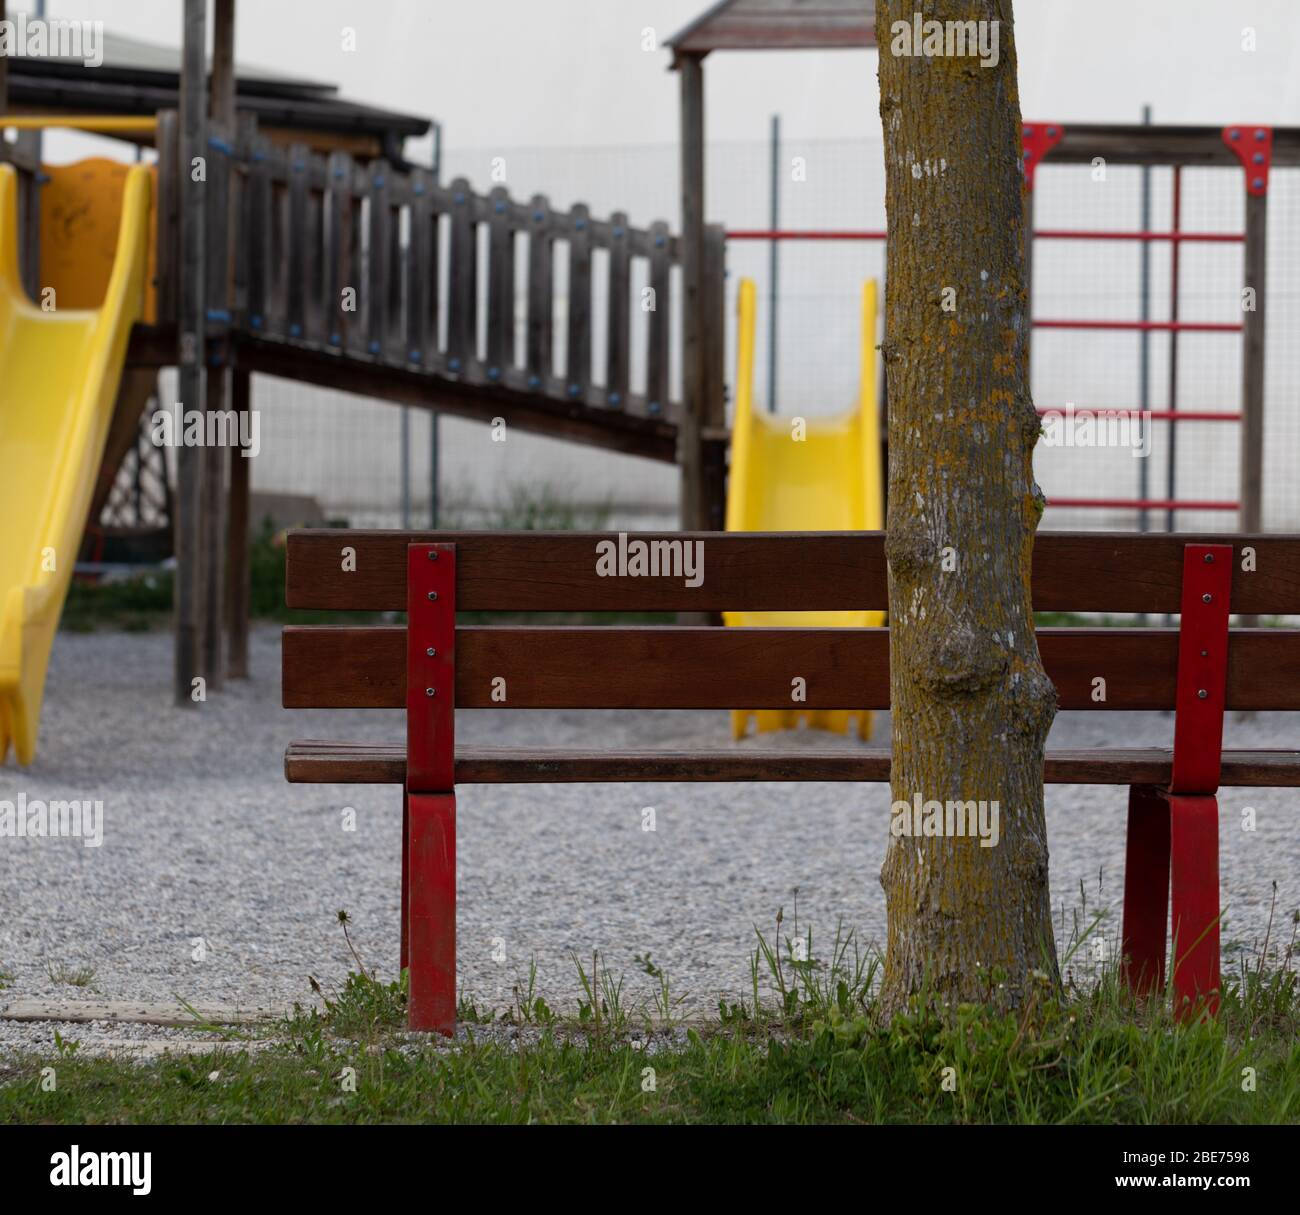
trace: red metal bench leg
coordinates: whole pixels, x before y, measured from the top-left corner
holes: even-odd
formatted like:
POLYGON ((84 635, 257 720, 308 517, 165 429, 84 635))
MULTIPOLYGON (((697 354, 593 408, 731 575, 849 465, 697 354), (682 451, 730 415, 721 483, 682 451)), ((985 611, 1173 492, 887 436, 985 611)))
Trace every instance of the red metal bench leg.
POLYGON ((1162 791, 1150 786, 1131 786, 1129 792, 1122 931, 1123 974, 1126 984, 1133 993, 1146 995, 1163 990, 1165 978, 1165 949, 1170 880, 1170 807, 1162 791))
POLYGON ((414 1030, 435 1031, 451 1036, 455 1033, 456 1007, 456 907, 455 794, 408 794, 408 885, 409 1027, 414 1030))
POLYGON ((409 839, 410 835, 409 796, 404 789, 402 801, 402 834, 400 920, 400 970, 407 970, 409 963, 408 921, 409 917, 409 839))
POLYGON ((454 1035, 456 1018, 456 890, 454 718, 455 692, 455 549, 452 543, 407 545, 407 771, 404 822, 404 951, 408 972, 408 1024, 411 1029, 454 1035))
POLYGON ((1217 797, 1170 794, 1172 877, 1172 907, 1175 1009, 1180 1016, 1193 1015, 1201 1005, 1212 1014, 1218 1009, 1220 982, 1220 933, 1218 809, 1217 797))

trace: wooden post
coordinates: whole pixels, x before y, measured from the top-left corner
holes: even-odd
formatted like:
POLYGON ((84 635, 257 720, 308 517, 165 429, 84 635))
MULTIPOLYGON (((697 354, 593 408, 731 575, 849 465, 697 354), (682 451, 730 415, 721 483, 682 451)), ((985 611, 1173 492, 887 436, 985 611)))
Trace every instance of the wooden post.
MULTIPOLYGON (((209 203, 205 216, 207 320, 224 339, 231 323, 231 209, 236 131, 236 84, 234 62, 235 0, 215 0, 212 68, 208 97, 210 125, 206 149, 209 203)), ((228 546, 226 486, 228 455, 221 445, 204 446, 204 469, 202 550, 204 599, 201 663, 209 692, 220 688, 224 682, 223 629, 226 608, 225 579, 228 546)), ((205 409, 209 412, 230 410, 230 344, 225 340, 208 370, 205 409)), ((220 429, 208 427, 207 436, 221 435, 220 429)))
POLYGON ((725 304, 725 230, 721 225, 709 225, 705 230, 701 325, 703 394, 701 412, 703 463, 702 527, 721 532, 725 527, 726 479, 726 452, 725 345, 726 323, 725 304))
MULTIPOLYGON (((185 0, 183 16, 183 48, 180 90, 181 152, 179 174, 181 256, 178 289, 178 376, 180 400, 186 410, 204 409, 205 313, 205 182, 195 181, 192 167, 197 158, 206 157, 207 111, 205 92, 206 0, 185 0)), ((201 557, 204 448, 177 445, 177 483, 174 694, 178 706, 192 706, 193 681, 199 674, 204 600, 201 557)))
POLYGON ((1254 291, 1254 309, 1243 312, 1243 367, 1240 454, 1240 495, 1239 530, 1251 535, 1262 531, 1262 487, 1265 347, 1267 192, 1248 193, 1245 202, 1244 284, 1254 291))
MULTIPOLYGON (((250 600, 250 557, 251 529, 250 508, 251 458, 243 456, 240 444, 230 448, 229 499, 226 580, 227 673, 230 678, 249 678, 248 655, 250 600)), ((231 372, 231 407, 243 433, 243 425, 251 404, 251 375, 247 370, 236 367, 231 372)))
POLYGON ((702 447, 702 419, 705 406, 704 311, 703 286, 705 193, 703 55, 681 55, 676 64, 681 80, 680 122, 681 126, 681 255, 683 294, 682 348, 683 354, 683 403, 677 422, 677 459, 680 469, 680 526, 686 530, 701 530, 706 524, 705 474, 702 447))
MULTIPOLYGON (((8 113, 8 56, 0 56, 0 112, 8 113)), ((6 0, 0 0, 0 21, 4 21, 6 17, 6 0)))

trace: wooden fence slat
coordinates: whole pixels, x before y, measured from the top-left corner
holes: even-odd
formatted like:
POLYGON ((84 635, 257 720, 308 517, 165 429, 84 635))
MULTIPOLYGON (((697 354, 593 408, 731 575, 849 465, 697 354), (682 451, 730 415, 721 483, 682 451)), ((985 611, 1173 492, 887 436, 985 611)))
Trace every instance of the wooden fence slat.
POLYGON ((267 331, 269 336, 283 339, 287 332, 288 245, 288 154, 282 149, 272 146, 268 152, 270 196, 270 223, 268 244, 269 280, 267 311, 267 331))
POLYGON ((238 115, 232 182, 232 226, 230 244, 233 256, 233 295, 231 301, 233 323, 241 327, 248 326, 251 247, 249 239, 252 219, 252 156, 257 134, 256 116, 244 111, 238 115))
MULTIPOLYGON (((450 542, 457 544, 458 604, 461 609, 506 611, 881 610, 888 608, 884 533, 701 533, 628 534, 627 540, 699 542, 704 575, 698 587, 686 587, 684 577, 606 577, 596 567, 604 545, 620 539, 608 533, 417 532, 313 529, 290 532, 287 543, 286 602, 290 608, 340 610, 401 610, 406 600, 406 550, 408 543, 450 542), (356 548, 357 570, 341 572, 341 548, 356 548)), ((1235 546, 1231 611, 1244 614, 1289 614, 1300 610, 1300 540, 1278 536, 1042 532, 1036 537, 1033 560, 1033 598, 1036 611, 1179 612, 1185 543, 1223 543, 1235 546), (1246 549, 1251 551, 1251 569, 1242 569, 1246 549)))
POLYGON ((408 177, 391 172, 388 175, 388 203, 387 294, 385 324, 381 354, 384 358, 392 358, 404 345, 406 328, 404 286, 402 270, 403 262, 402 232, 410 198, 410 182, 408 177))
POLYGON ((473 197, 467 179, 460 178, 452 183, 451 232, 447 327, 448 334, 447 367, 452 374, 463 375, 477 356, 476 325, 477 275, 477 227, 474 214, 473 197))
POLYGON ((625 408, 629 384, 630 348, 630 277, 631 245, 629 238, 627 215, 618 211, 611 219, 609 258, 609 284, 606 383, 607 401, 612 408, 625 408))
POLYGON ((489 213, 487 343, 488 379, 494 382, 501 382, 514 364, 515 267, 514 254, 514 232, 509 195, 504 188, 499 186, 492 191, 489 201, 489 213))
POLYGON ((353 211, 351 184, 354 169, 351 156, 337 150, 328 157, 328 178, 327 233, 325 323, 327 344, 340 349, 346 345, 349 328, 349 314, 344 308, 344 292, 351 286, 353 211))
POLYGON ((286 319, 288 336, 294 340, 303 339, 305 332, 307 252, 309 235, 308 196, 308 162, 309 150, 305 144, 295 143, 288 150, 288 222, 287 231, 288 249, 286 319))
POLYGON ((650 295, 641 301, 642 311, 649 310, 649 333, 647 347, 647 377, 646 394, 647 410, 652 416, 666 412, 670 382, 669 358, 670 354, 669 306, 670 292, 670 262, 668 246, 668 226, 660 220, 652 226, 649 233, 650 295))
POLYGON ((566 393, 572 399, 585 399, 591 380, 592 269, 591 221, 588 208, 581 203, 572 208, 567 227, 569 250, 569 284, 566 375, 566 393))
POLYGON ((543 391, 552 376, 553 349, 553 250, 550 207, 545 195, 535 195, 529 203, 529 229, 528 308, 526 364, 530 390, 543 391))
POLYGON ((389 298, 389 264, 390 246, 389 167, 386 160, 376 160, 369 167, 369 227, 366 308, 367 353, 377 357, 383 354, 386 345, 389 298))
POLYGON ((206 211, 205 240, 206 276, 205 282, 206 308, 209 336, 222 334, 232 322, 232 301, 230 296, 231 272, 229 257, 230 211, 233 160, 235 151, 235 134, 222 124, 209 122, 205 171, 206 175, 208 205, 206 211))
POLYGON ((158 156, 157 188, 156 261, 156 296, 157 320, 161 323, 175 322, 177 318, 177 286, 179 270, 179 122, 176 110, 166 110, 159 113, 156 137, 158 156))
MULTIPOLYGON (((465 708, 724 709, 732 708, 883 709, 889 706, 889 630, 885 628, 547 627, 470 627, 456 629, 456 706, 465 708), (806 700, 791 701, 794 683, 799 680, 806 700), (503 679, 507 690, 504 702, 494 693, 503 679)), ((1053 628, 1037 630, 1038 648, 1063 710, 1163 710, 1175 706, 1179 641, 1177 629, 1053 628), (1093 694, 1097 678, 1106 679, 1107 700, 1098 703, 1093 694)), ((283 634, 283 703, 285 708, 404 708, 408 640, 405 628, 289 628, 283 634)), ((1226 701, 1227 709, 1292 710, 1300 707, 1300 630, 1234 630, 1229 641, 1226 701)))
POLYGON ((308 233, 304 274, 305 307, 304 312, 304 339, 317 346, 324 344, 326 337, 327 313, 326 278, 326 219, 328 179, 327 158, 314 152, 307 159, 307 189, 308 233))
POLYGON ((438 286, 436 276, 436 233, 434 222, 431 173, 417 169, 412 175, 408 245, 405 258, 406 306, 405 357, 408 362, 428 367, 435 349, 436 329, 432 328, 438 286))
POLYGON ((247 248, 248 270, 248 325, 256 333, 265 331, 270 300, 271 265, 270 260, 271 214, 272 196, 270 176, 270 145, 266 137, 259 135, 253 139, 249 169, 249 185, 247 211, 249 222, 248 238, 240 243, 247 248))

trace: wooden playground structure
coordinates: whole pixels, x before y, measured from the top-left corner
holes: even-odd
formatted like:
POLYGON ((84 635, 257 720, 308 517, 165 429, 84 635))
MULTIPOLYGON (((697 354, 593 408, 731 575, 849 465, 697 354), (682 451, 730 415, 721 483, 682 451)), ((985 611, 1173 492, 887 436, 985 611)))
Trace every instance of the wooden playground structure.
MULTIPOLYGON (((883 233, 728 232, 706 222, 703 66, 712 52, 745 49, 874 46, 870 15, 837 0, 809 15, 785 4, 719 3, 670 42, 681 91, 681 215, 677 232, 664 222, 633 228, 624 213, 595 217, 582 204, 559 210, 544 197, 514 200, 501 188, 486 194, 403 162, 400 140, 420 125, 401 116, 338 121, 313 97, 268 102, 235 78, 235 0, 216 0, 211 68, 205 63, 206 9, 201 0, 185 0, 181 63, 170 105, 164 90, 132 92, 86 79, 12 105, 0 74, 0 108, 20 138, 3 150, 20 174, 29 288, 38 285, 42 170, 29 138, 45 125, 107 132, 156 149, 152 313, 133 333, 95 506, 102 506, 122 458, 134 447, 149 375, 175 365, 185 408, 242 413, 253 408, 249 377, 258 372, 475 420, 506 419, 510 426, 678 465, 681 527, 690 530, 722 530, 729 440, 724 362, 727 240, 883 239, 883 233), (554 289, 562 257, 568 284, 568 309, 557 319, 554 289), (602 367, 592 367, 596 333, 605 334, 602 367), (639 359, 646 374, 636 383, 630 369, 639 359)), ((1259 301, 1232 329, 1243 343, 1241 408, 1219 416, 1241 427, 1241 490, 1234 508, 1242 531, 1259 531, 1262 469, 1266 227, 1269 171, 1300 166, 1300 129, 1026 124, 1026 182, 1041 164, 1217 166, 1245 173, 1244 279, 1259 301)), ((210 688, 247 673, 249 463, 237 449, 178 447, 173 502, 177 568, 175 698, 189 705, 197 676, 210 688)), ((1172 248, 1221 235, 1175 231, 1038 233, 1038 238, 1171 242, 1172 248)), ((1194 318, 1097 323, 1061 318, 1037 325, 1169 330, 1204 329, 1194 318)), ((1190 424, 1204 419, 1171 407, 1163 416, 1190 424)))

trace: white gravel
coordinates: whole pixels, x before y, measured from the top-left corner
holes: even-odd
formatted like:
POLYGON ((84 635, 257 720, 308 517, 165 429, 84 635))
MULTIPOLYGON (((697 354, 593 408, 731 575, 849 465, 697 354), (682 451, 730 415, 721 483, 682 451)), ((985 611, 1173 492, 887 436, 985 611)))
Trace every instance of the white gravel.
MULTIPOLYGON (((30 770, 0 768, 0 798, 103 799, 103 846, 89 849, 76 840, 0 839, 0 969, 10 984, 0 997, 106 998, 250 1006, 312 1005, 309 975, 331 990, 355 967, 335 914, 348 910, 354 945, 367 965, 390 977, 397 967, 401 794, 391 787, 290 786, 282 776, 283 746, 295 737, 401 740, 399 712, 286 712, 279 707, 279 630, 260 626, 252 639, 252 681, 232 684, 192 712, 170 704, 171 642, 169 633, 61 635, 55 645, 37 762, 30 770), (52 980, 60 967, 94 969, 88 989, 52 980), (342 830, 345 806, 356 810, 356 830, 342 830)), ((633 955, 650 952, 694 1011, 747 993, 755 923, 770 936, 779 906, 790 922, 797 887, 799 920, 826 946, 840 917, 865 943, 884 940, 884 904, 878 880, 887 834, 888 787, 827 784, 466 787, 459 793, 459 968, 461 988, 483 1006, 504 1008, 535 955, 539 992, 555 1007, 574 1008, 579 990, 569 951, 588 960, 597 949, 634 996, 649 997, 652 981, 638 971, 633 955), (641 830, 646 806, 656 809, 655 832, 641 830)), ((1274 941, 1290 939, 1290 912, 1300 906, 1300 822, 1294 790, 1226 790, 1220 795, 1225 941, 1254 947, 1265 935, 1274 881, 1279 887, 1274 941), (1257 831, 1240 829, 1245 806, 1257 811, 1257 831)), ((1122 877, 1125 789, 1070 786, 1047 791, 1053 899, 1066 923, 1082 903, 1111 907, 1117 932, 1122 877)), ((469 712, 457 718, 461 739, 505 745, 730 745, 726 713, 469 712)), ((1053 745, 1170 745, 1173 719, 1157 714, 1073 714, 1058 717, 1053 745)), ((1300 714, 1261 714, 1251 722, 1227 722, 1228 745, 1296 747, 1300 714)), ((0 1048, 47 1042, 49 1028, 0 1020, 0 1048)), ((844 738, 770 735, 741 745, 860 745, 844 738)))

